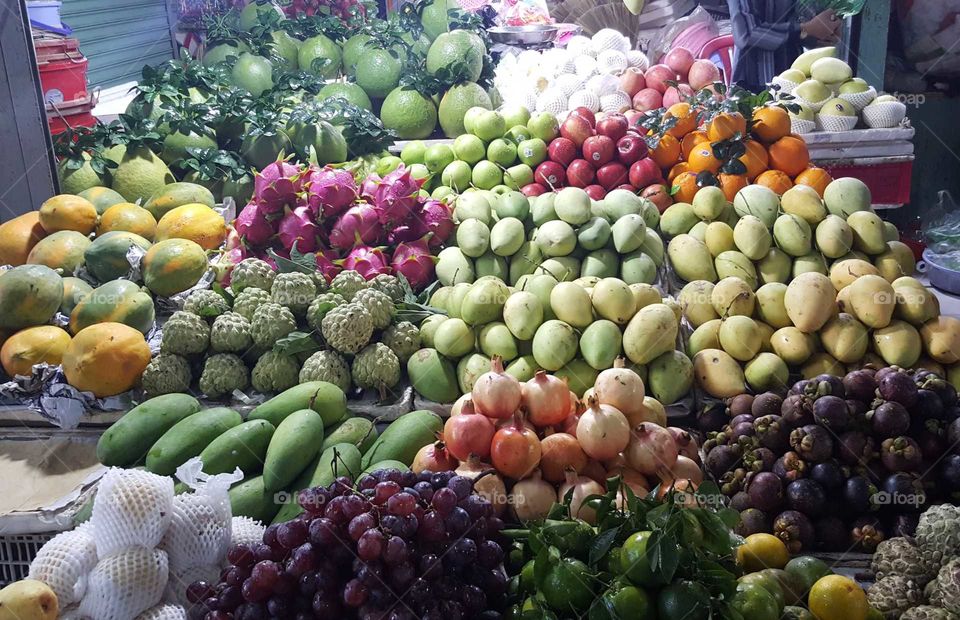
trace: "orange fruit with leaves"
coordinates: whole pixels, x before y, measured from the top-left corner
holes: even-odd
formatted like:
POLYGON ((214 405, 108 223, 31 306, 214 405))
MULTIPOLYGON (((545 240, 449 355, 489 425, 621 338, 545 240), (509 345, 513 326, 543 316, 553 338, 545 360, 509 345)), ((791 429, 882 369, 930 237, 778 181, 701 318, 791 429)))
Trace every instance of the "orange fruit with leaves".
POLYGON ((746 136, 746 119, 738 112, 724 112, 714 117, 709 123, 707 129, 707 135, 711 142, 721 141, 730 139, 738 135, 742 136, 746 136))
POLYGON ((677 138, 670 134, 665 134, 660 139, 657 145, 650 154, 651 157, 661 169, 669 169, 678 162, 681 152, 680 143, 677 138))
POLYGON ((691 171, 698 173, 706 171, 716 174, 719 170, 723 163, 714 153, 713 147, 710 142, 703 142, 694 147, 687 160, 691 171))
POLYGON ((671 182, 680 174, 689 171, 690 167, 688 163, 683 160, 672 167, 668 173, 667 180, 671 182))
POLYGON ((693 199, 699 189, 696 173, 688 171, 678 175, 672 182, 671 192, 674 201, 690 203, 693 199))
POLYGON ((697 145, 705 142, 709 142, 706 132, 702 130, 695 130, 685 135, 681 141, 681 156, 684 161, 689 159, 690 154, 697 145))
POLYGON ((790 134, 791 128, 791 123, 789 115, 784 108, 776 106, 758 108, 754 111, 753 118, 754 123, 752 127, 752 132, 755 137, 762 142, 768 144, 773 143, 790 134))
POLYGON ((793 182, 787 174, 780 170, 775 170, 771 169, 764 172, 754 180, 754 184, 766 186, 777 194, 782 195, 788 190, 793 187, 793 182))
POLYGON ((738 175, 736 174, 720 174, 717 178, 727 200, 732 202, 738 192, 749 184, 749 180, 745 174, 738 175))
POLYGON ((794 185, 805 185, 815 189, 822 199, 827 186, 834 179, 825 169, 814 166, 810 166, 794 178, 794 185))
POLYGON ((768 146, 769 164, 770 169, 782 171, 792 178, 798 175, 806 169, 810 162, 809 152, 805 141, 801 138, 790 135, 780 139, 768 146))
POLYGON ((664 121, 671 120, 674 124, 666 132, 679 139, 683 137, 696 129, 698 120, 697 113, 688 102, 679 102, 669 107, 664 115, 664 121))
POLYGON ((746 151, 739 159, 747 168, 747 178, 752 181, 768 168, 769 163, 767 151, 762 144, 754 140, 748 140, 744 141, 746 151))

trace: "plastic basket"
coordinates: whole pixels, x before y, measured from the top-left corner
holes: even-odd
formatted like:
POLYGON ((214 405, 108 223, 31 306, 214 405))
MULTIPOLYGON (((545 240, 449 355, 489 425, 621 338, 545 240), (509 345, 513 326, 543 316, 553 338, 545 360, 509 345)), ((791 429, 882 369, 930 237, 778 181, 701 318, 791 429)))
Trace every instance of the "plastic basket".
POLYGON ((910 202, 910 191, 912 175, 913 161, 902 161, 869 165, 856 165, 848 164, 832 165, 825 162, 820 164, 833 178, 848 177, 855 177, 864 182, 870 190, 873 204, 893 204, 902 205, 910 202))
POLYGON ((42 546, 55 536, 57 532, 50 533, 0 536, 0 588, 10 583, 27 578, 30 565, 42 546))

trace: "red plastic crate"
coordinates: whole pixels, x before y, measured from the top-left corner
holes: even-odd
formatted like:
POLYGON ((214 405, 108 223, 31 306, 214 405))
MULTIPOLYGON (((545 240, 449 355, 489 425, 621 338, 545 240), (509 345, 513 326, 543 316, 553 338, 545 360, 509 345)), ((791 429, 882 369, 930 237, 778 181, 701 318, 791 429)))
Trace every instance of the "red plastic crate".
POLYGON ((873 165, 839 165, 821 164, 830 174, 833 178, 848 177, 855 177, 862 181, 870 188, 873 204, 896 205, 906 204, 910 202, 910 194, 913 164, 913 160, 909 161, 882 163, 873 165))
POLYGON ((97 102, 97 97, 92 94, 83 98, 56 104, 48 102, 46 106, 47 117, 51 135, 56 135, 70 128, 81 126, 89 127, 96 124, 96 117, 91 113, 97 102))
POLYGON ((59 104, 87 98, 87 76, 88 60, 79 52, 79 42, 74 38, 51 35, 34 37, 34 46, 37 53, 37 62, 45 102, 59 104))

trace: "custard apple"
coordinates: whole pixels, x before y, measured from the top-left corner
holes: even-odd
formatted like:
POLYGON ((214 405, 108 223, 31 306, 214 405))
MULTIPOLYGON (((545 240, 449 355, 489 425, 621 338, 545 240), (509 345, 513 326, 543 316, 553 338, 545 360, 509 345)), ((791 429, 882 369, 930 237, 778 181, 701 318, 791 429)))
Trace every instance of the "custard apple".
POLYGON ((350 368, 342 356, 334 351, 318 351, 309 357, 305 362, 299 373, 299 380, 301 384, 311 381, 326 381, 337 386, 345 393, 349 391, 351 382, 350 368))
POLYGON ((381 339, 383 343, 389 347, 399 359, 402 364, 405 364, 414 353, 421 348, 421 342, 420 331, 416 326, 409 322, 404 321, 390 326, 384 331, 381 339))
POLYGON ((177 311, 162 325, 161 346, 161 352, 187 356, 201 354, 207 350, 209 343, 210 326, 201 318, 195 314, 183 311, 177 311))
POLYGON ((305 313, 311 302, 317 295, 316 285, 309 275, 297 272, 278 274, 275 279, 271 288, 271 300, 276 303, 288 308, 296 315, 301 316, 305 313))
POLYGON ((231 288, 233 292, 237 294, 248 288, 253 287, 269 291, 275 278, 276 274, 270 264, 260 259, 248 258, 243 260, 235 266, 230 275, 231 288))
POLYGON ((900 620, 955 620, 958 618, 947 610, 929 605, 922 605, 909 609, 900 616, 900 620))
POLYGON ((206 359, 199 383, 200 390, 210 398, 218 398, 231 393, 235 390, 245 390, 249 385, 249 369, 237 355, 224 353, 212 355, 206 359))
POLYGON ((928 573, 919 549, 906 538, 896 537, 884 541, 879 544, 871 560, 871 569, 877 580, 896 575, 906 577, 923 586, 936 576, 928 573))
POLYGON ((359 352, 353 360, 352 371, 353 382, 358 386, 365 389, 376 389, 382 391, 393 387, 400 381, 400 363, 396 355, 384 344, 378 342, 369 345, 359 352))
POLYGON ((941 504, 930 508, 921 515, 915 534, 916 541, 927 566, 927 572, 932 575, 937 573, 946 562, 960 555, 960 508, 949 504, 941 504))
POLYGON ((294 316, 288 308, 275 303, 266 303, 258 308, 250 324, 250 331, 254 344, 261 349, 265 350, 271 348, 278 341, 297 329, 297 324, 294 316))
POLYGON ((936 579, 936 584, 930 596, 930 603, 941 607, 954 614, 960 615, 960 558, 954 558, 941 568, 936 579))
POLYGON ((201 289, 190 293, 184 304, 184 311, 192 313, 206 319, 212 319, 230 310, 230 305, 224 297, 215 291, 210 289, 201 289))
POLYGON ((233 311, 239 314, 249 321, 252 320, 257 308, 266 303, 271 302, 270 293, 265 290, 251 287, 246 289, 238 295, 234 300, 233 311))
POLYGON ((253 343, 249 321, 236 312, 228 312, 214 319, 210 334, 210 345, 212 350, 216 352, 236 352, 241 353, 250 348, 253 343))
POLYGON ((269 351, 258 359, 253 369, 251 380, 253 388, 259 392, 280 392, 297 385, 300 367, 295 358, 290 356, 273 351, 269 351))
POLYGON ((348 304, 331 309, 322 320, 321 324, 322 334, 327 343, 339 352, 350 354, 355 354, 369 342, 374 330, 373 320, 369 312, 364 308, 356 304, 348 304))
POLYGON ((355 293, 352 303, 358 304, 364 307, 370 313, 374 323, 374 328, 379 330, 384 329, 391 324, 395 311, 395 307, 393 302, 387 294, 379 291, 369 289, 365 289, 355 293))
POLYGON ((922 589, 916 582, 901 575, 892 575, 878 580, 867 589, 867 597, 871 606, 883 614, 885 618, 895 620, 908 609, 921 603, 923 596, 922 589))
POLYGON ((394 276, 386 274, 379 274, 367 283, 369 288, 385 293, 390 297, 393 302, 398 303, 404 301, 405 295, 405 291, 399 279, 394 276))
POLYGON ((189 389, 192 377, 189 363, 187 359, 179 355, 168 353, 161 353, 151 360, 142 374, 142 386, 148 398, 169 393, 185 392, 189 389))
POLYGON ((346 304, 346 300, 340 294, 327 292, 319 295, 311 302, 306 314, 306 319, 310 328, 320 333, 322 319, 331 308, 346 304))
POLYGON ((330 286, 331 290, 343 296, 348 302, 352 301, 355 294, 360 291, 367 288, 367 282, 362 275, 355 271, 342 271, 332 279, 330 286))

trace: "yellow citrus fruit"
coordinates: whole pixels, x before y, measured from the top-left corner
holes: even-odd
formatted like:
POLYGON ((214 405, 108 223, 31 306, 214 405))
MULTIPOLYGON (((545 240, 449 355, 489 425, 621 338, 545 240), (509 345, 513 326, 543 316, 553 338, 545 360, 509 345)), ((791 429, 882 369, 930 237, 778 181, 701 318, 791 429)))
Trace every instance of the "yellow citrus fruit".
POLYGON ((808 599, 809 610, 820 620, 866 620, 869 610, 869 606, 865 592, 853 579, 839 575, 828 575, 817 581, 811 589, 808 599))
POLYGON ((755 572, 768 568, 782 569, 790 559, 786 545, 778 538, 770 534, 758 533, 746 537, 744 544, 737 549, 737 561, 747 573, 755 572))

